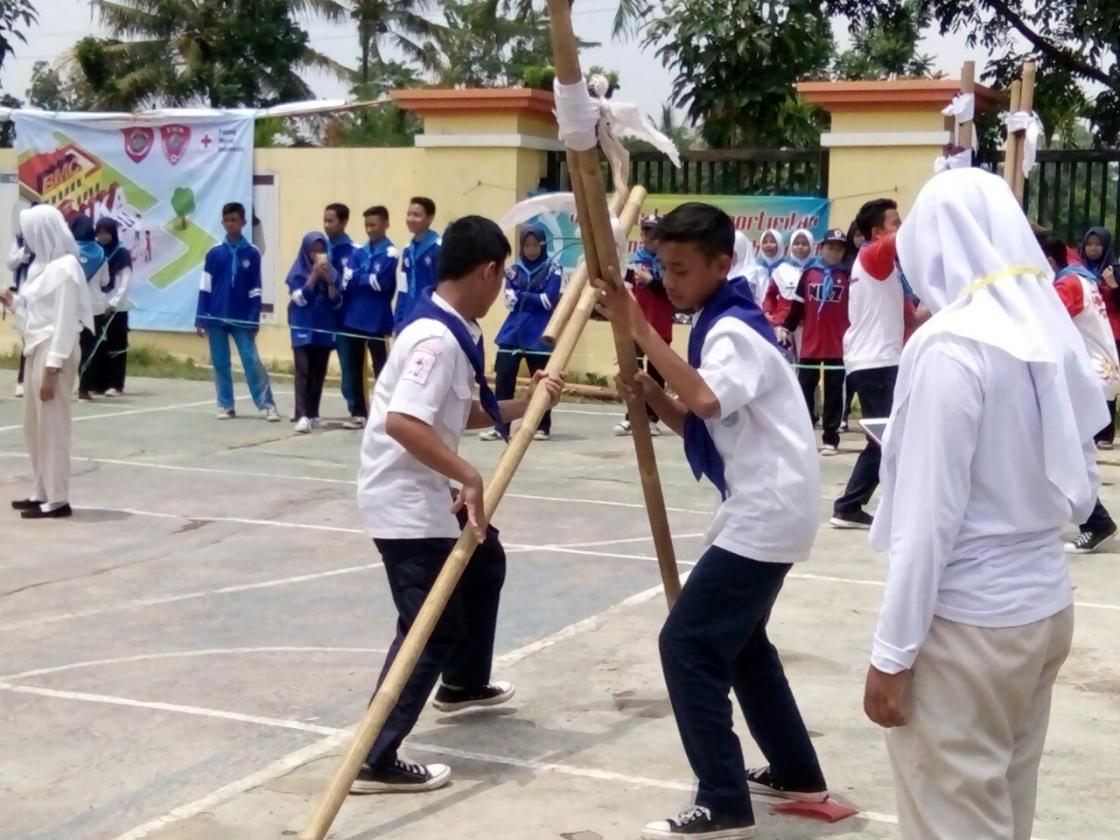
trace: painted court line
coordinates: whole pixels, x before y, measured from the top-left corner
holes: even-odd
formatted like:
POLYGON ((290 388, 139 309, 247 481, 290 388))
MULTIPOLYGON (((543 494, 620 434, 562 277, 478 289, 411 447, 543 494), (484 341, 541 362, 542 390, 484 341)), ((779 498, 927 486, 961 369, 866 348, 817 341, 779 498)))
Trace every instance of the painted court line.
MULTIPOLYGON (((179 404, 132 409, 127 409, 99 414, 75 416, 71 419, 74 423, 113 418, 177 410, 215 404, 215 399, 211 399, 179 404)), ((16 430, 22 430, 23 424, 0 427, 0 432, 16 430)), ((246 394, 235 398, 240 400, 249 399, 246 394)))
POLYGON ((363 530, 359 529, 272 520, 232 517, 220 517, 147 511, 133 508, 116 508, 74 505, 74 510, 81 511, 119 513, 136 516, 198 522, 228 523, 294 529, 302 529, 337 533, 364 534, 363 530))

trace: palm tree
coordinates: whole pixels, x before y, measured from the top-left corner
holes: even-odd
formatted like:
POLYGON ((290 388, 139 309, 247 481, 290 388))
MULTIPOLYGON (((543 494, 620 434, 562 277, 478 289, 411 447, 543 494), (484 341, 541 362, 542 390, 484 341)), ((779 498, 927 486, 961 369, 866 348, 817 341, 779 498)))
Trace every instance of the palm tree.
MULTIPOLYGON (((432 0, 353 0, 349 15, 357 24, 361 54, 359 68, 360 81, 364 85, 369 83, 373 67, 384 64, 384 48, 394 48, 407 61, 416 62, 423 70, 434 71, 440 68, 440 57, 433 41, 443 28, 423 15, 440 5, 432 0)), ((308 2, 327 2, 330 0, 308 0, 308 2)))
POLYGON ((73 57, 89 78, 91 70, 99 74, 104 98, 128 107, 146 104, 186 104, 203 99, 216 106, 265 104, 313 96, 300 73, 311 68, 329 71, 343 79, 352 79, 352 71, 308 46, 306 33, 290 18, 292 10, 337 19, 346 10, 331 0, 132 0, 91 0, 92 6, 113 36, 107 40, 82 39, 73 57))
MULTIPOLYGON (((611 38, 624 39, 634 37, 643 26, 646 18, 653 10, 651 0, 619 0, 612 25, 611 38)), ((533 8, 535 0, 495 0, 495 7, 500 4, 503 10, 507 12, 511 10, 518 16, 526 16, 533 8)), ((579 10, 578 5, 575 10, 579 10)))

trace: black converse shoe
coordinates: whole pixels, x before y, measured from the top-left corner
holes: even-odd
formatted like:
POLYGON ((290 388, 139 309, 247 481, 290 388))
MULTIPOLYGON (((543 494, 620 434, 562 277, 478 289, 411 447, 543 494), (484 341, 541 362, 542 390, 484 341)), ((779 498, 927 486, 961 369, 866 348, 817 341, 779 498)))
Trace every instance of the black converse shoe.
POLYGON ((422 792, 435 790, 447 785, 450 779, 450 769, 442 764, 421 765, 410 763, 397 759, 393 764, 382 768, 375 768, 364 764, 350 789, 350 794, 405 793, 422 792))
POLYGON ((710 809, 702 806, 693 806, 672 818, 647 824, 641 835, 641 840, 746 840, 755 836, 756 829, 752 817, 732 817, 714 814, 710 809))
POLYGON ((822 787, 814 790, 804 789, 800 787, 796 789, 775 781, 768 766, 761 768, 747 770, 747 777, 749 789, 753 792, 769 796, 805 802, 817 803, 826 801, 829 796, 827 788, 822 787))
POLYGON ((514 697, 516 690, 511 682, 498 681, 478 689, 462 689, 440 685, 432 704, 434 708, 442 712, 454 712, 472 708, 490 707, 506 703, 514 697))
POLYGON ((862 510, 841 513, 837 512, 830 518, 830 524, 834 529, 853 530, 869 530, 873 523, 873 517, 862 510))
POLYGON ((1106 542, 1113 538, 1117 532, 1116 524, 1101 531, 1095 532, 1087 530, 1081 531, 1076 539, 1070 543, 1066 543, 1064 547, 1066 552, 1072 554, 1088 554, 1096 551, 1106 542))

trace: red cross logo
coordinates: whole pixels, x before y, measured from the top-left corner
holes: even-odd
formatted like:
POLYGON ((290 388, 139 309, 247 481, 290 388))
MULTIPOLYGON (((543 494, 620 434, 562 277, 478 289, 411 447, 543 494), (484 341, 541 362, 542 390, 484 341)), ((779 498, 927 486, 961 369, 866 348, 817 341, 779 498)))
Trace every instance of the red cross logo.
POLYGON ((213 142, 209 135, 205 134, 202 139, 201 142, 204 148, 208 148, 211 143, 213 142))

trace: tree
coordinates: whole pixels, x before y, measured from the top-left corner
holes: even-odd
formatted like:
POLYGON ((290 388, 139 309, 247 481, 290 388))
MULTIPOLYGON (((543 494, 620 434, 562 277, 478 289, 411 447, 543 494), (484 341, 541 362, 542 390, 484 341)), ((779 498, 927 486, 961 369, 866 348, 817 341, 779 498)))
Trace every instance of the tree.
POLYGON ((821 13, 819 3, 796 0, 784 4, 749 0, 666 0, 658 17, 650 21, 644 30, 644 44, 655 48, 663 63, 674 72, 673 104, 686 109, 692 123, 702 123, 701 136, 711 147, 754 146, 814 146, 818 141, 823 119, 798 99, 794 86, 802 78, 825 75, 834 50, 829 19, 821 13))
POLYGON ((188 225, 188 216, 196 211, 194 192, 191 188, 179 186, 173 192, 170 201, 171 206, 179 220, 181 229, 186 229, 188 225))
POLYGON ((866 15, 852 19, 849 30, 852 37, 852 47, 836 56, 833 65, 833 76, 847 80, 871 80, 901 77, 918 78, 933 76, 933 57, 917 52, 923 30, 929 25, 929 16, 917 0, 906 0, 880 15, 866 15))
POLYGON ((351 72, 307 46, 307 34, 292 20, 292 11, 333 5, 327 0, 306 0, 300 4, 279 0, 93 0, 100 16, 113 35, 110 39, 84 38, 75 48, 75 60, 100 106, 133 108, 144 105, 183 105, 201 101, 215 107, 262 106, 311 96, 311 91, 298 73, 309 68, 329 69, 345 79, 351 72))
MULTIPOLYGON (((325 126, 324 143, 330 146, 359 147, 398 147, 414 145, 414 137, 422 131, 422 123, 416 115, 402 109, 391 101, 383 101, 378 105, 332 116, 325 126)), ((390 90, 415 87, 422 82, 414 68, 400 62, 384 62, 374 68, 376 72, 368 84, 359 84, 350 92, 355 100, 366 102, 383 100, 390 90)))
POLYGON ((396 51, 408 61, 414 62, 425 70, 434 71, 439 69, 440 63, 433 41, 444 28, 424 17, 436 4, 431 0, 355 0, 350 15, 357 25, 360 50, 359 79, 360 84, 369 84, 379 67, 385 65, 384 52, 386 47, 396 51))
POLYGON ((29 0, 0 0, 0 68, 9 56, 14 55, 16 41, 26 44, 26 38, 22 30, 33 26, 38 19, 36 10, 29 0))
MULTIPOLYGON (((1067 81, 1082 85, 1104 86, 1097 93, 1087 97, 1097 145, 1115 145, 1120 138, 1120 27, 1120 0, 975 0, 965 3, 954 0, 922 0, 921 6, 943 33, 967 31, 969 46, 980 44, 998 57, 983 78, 996 81, 1006 77, 1006 68, 1019 64, 1026 58, 1038 58, 1045 73, 1052 74, 1056 91, 1060 91, 1067 81), (1027 51, 1020 47, 1020 38, 1029 44, 1027 51)), ((888 0, 831 0, 831 10, 852 16, 884 13, 897 4, 888 0)))
POLYGON ((511 14, 503 11, 499 4, 490 0, 448 0, 442 9, 448 25, 436 35, 436 41, 443 58, 438 83, 449 86, 486 87, 526 84, 541 87, 546 77, 551 84, 551 38, 547 13, 536 11, 530 6, 523 11, 511 14))

